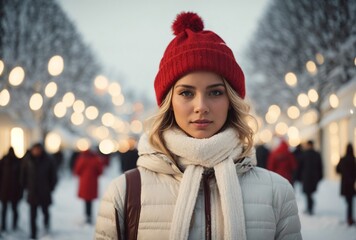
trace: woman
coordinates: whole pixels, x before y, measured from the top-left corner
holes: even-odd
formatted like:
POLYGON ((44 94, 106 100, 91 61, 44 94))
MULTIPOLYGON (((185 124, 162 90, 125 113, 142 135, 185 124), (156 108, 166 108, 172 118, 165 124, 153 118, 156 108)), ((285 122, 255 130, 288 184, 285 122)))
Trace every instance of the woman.
POLYGON ((12 212, 12 229, 17 231, 18 223, 18 204, 22 197, 23 191, 20 182, 20 169, 21 161, 15 154, 13 147, 10 147, 8 153, 3 158, 0 162, 0 198, 2 206, 1 231, 7 231, 7 210, 9 205, 11 204, 12 212))
POLYGON ((341 158, 336 168, 337 173, 341 174, 341 193, 345 198, 347 205, 347 221, 348 225, 350 225, 354 224, 353 211, 353 197, 355 193, 355 189, 354 186, 356 179, 356 169, 355 158, 352 145, 349 143, 347 146, 345 156, 341 158))
POLYGON ((103 165, 99 155, 95 153, 90 150, 87 150, 80 153, 76 162, 74 169, 74 173, 79 177, 79 183, 78 194, 79 198, 83 199, 85 203, 85 215, 87 224, 92 224, 92 201, 96 199, 98 195, 98 177, 102 174, 103 170, 103 165))
POLYGON ((154 84, 159 111, 152 119, 152 125, 148 132, 142 136, 138 144, 139 156, 137 164, 140 177, 140 212, 126 212, 126 205, 131 203, 125 194, 130 192, 124 174, 112 182, 103 197, 96 224, 96 239, 247 239, 301 239, 298 212, 292 187, 286 180, 271 172, 255 167, 256 163, 253 147, 253 132, 247 123, 249 108, 243 99, 245 95, 244 76, 231 51, 220 37, 212 31, 205 31, 201 18, 193 12, 179 14, 172 27, 176 36, 168 46, 162 59, 154 84), (135 214, 137 218, 137 224, 127 224, 135 214))
POLYGON ((271 153, 268 158, 267 163, 267 169, 279 174, 285 178, 293 185, 293 174, 294 172, 297 168, 297 163, 293 154, 290 152, 289 147, 286 141, 282 139, 280 139, 280 143, 271 153))

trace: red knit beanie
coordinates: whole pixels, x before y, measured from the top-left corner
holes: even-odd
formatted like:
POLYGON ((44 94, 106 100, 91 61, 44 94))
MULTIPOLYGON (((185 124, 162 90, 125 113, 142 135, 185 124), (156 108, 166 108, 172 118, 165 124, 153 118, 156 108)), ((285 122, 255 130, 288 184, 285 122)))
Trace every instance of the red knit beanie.
POLYGON ((157 104, 160 105, 170 88, 182 77, 191 72, 200 70, 213 72, 224 77, 241 98, 245 98, 245 87, 244 74, 235 59, 232 51, 218 35, 212 31, 204 30, 204 25, 202 20, 196 13, 188 12, 183 12, 178 14, 176 19, 173 23, 172 27, 175 37, 168 45, 159 66, 159 70, 156 76, 154 84, 156 95, 157 104))

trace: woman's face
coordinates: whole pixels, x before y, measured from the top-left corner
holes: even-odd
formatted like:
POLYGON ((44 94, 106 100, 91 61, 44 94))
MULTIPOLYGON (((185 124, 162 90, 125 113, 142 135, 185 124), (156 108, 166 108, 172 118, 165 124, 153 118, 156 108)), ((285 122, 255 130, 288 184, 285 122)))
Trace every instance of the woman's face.
POLYGON ((202 71, 203 72, 194 72, 187 75, 178 80, 173 87, 172 106, 175 120, 179 127, 188 135, 195 138, 209 138, 218 132, 223 126, 227 118, 229 107, 229 101, 224 83, 221 77, 215 73, 202 71))

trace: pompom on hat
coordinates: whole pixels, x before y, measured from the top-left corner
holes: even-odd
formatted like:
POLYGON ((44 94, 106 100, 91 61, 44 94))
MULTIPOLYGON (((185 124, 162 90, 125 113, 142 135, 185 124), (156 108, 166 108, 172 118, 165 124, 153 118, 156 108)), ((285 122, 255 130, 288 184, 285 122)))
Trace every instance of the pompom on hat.
POLYGON ((241 98, 245 98, 245 81, 243 72, 235 59, 232 51, 216 33, 208 30, 204 30, 204 25, 202 20, 196 13, 188 12, 179 13, 172 25, 172 29, 175 37, 168 45, 161 60, 158 72, 155 79, 154 85, 156 96, 157 104, 161 105, 162 101, 169 90, 180 78, 191 72, 198 71, 210 71, 215 73, 224 77, 241 98))

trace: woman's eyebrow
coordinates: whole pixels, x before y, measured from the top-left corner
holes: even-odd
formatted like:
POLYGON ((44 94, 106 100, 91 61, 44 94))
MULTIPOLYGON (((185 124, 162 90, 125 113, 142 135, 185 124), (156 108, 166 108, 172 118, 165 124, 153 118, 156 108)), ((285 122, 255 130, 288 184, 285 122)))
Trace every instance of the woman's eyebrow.
MULTIPOLYGON (((189 85, 183 84, 179 84, 174 87, 176 88, 181 87, 186 88, 193 89, 196 87, 189 85)), ((226 86, 222 83, 216 83, 218 84, 214 84, 207 86, 207 88, 211 88, 220 87, 220 86, 224 87, 226 86)))
POLYGON ((175 88, 181 87, 186 88, 194 89, 195 87, 190 85, 182 84, 178 84, 180 85, 176 85, 175 88))
POLYGON ((220 87, 220 86, 224 87, 226 86, 222 83, 216 83, 218 84, 213 84, 208 86, 207 88, 211 88, 220 87))

